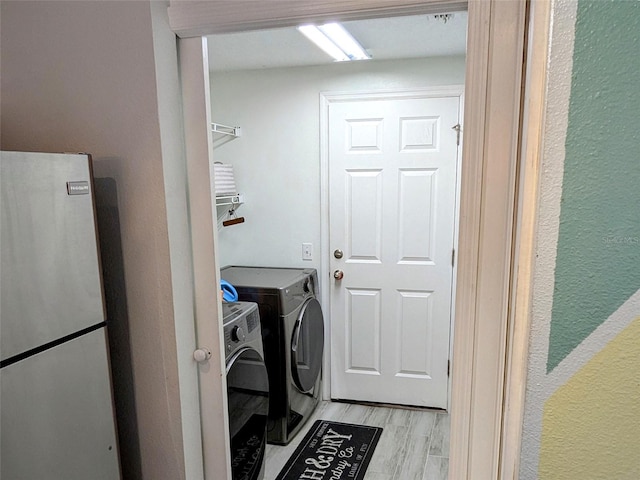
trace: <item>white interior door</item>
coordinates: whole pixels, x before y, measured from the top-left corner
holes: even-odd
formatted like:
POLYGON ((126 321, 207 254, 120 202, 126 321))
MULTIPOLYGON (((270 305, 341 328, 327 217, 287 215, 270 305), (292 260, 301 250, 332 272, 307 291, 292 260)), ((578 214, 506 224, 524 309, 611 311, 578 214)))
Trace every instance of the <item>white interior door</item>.
POLYGON ((329 103, 328 120, 329 192, 329 237, 331 276, 331 397, 335 398, 445 408, 447 404, 455 218, 457 194, 458 133, 461 94, 452 95, 362 99, 329 103), (343 273, 343 279, 333 279, 334 272, 343 273))

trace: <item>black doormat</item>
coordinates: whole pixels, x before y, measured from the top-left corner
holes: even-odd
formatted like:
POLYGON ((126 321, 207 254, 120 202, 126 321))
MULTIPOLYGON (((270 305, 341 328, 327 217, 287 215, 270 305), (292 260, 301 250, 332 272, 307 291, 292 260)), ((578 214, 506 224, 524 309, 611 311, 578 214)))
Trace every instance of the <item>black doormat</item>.
POLYGON ((275 480, 297 480, 306 478, 352 480, 362 480, 382 432, 383 428, 318 420, 313 425, 275 480))

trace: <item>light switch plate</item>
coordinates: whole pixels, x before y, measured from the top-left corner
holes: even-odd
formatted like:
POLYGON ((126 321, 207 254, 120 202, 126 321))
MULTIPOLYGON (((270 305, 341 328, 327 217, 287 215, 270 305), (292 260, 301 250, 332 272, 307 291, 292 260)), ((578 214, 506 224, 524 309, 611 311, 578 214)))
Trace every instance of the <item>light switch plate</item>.
POLYGON ((313 258, 313 247, 312 243, 302 243, 302 260, 312 260, 313 258))

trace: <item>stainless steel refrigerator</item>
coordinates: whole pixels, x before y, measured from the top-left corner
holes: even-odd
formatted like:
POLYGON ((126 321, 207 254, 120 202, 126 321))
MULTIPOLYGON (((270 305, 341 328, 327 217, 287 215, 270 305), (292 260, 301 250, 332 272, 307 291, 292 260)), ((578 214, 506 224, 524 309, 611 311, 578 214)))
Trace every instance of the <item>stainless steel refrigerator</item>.
POLYGON ((109 364, 106 341, 105 314, 97 239, 90 156, 86 155, 9 152, 0 152, 0 248, 1 252, 0 305, 0 478, 8 480, 111 480, 120 478, 109 364))

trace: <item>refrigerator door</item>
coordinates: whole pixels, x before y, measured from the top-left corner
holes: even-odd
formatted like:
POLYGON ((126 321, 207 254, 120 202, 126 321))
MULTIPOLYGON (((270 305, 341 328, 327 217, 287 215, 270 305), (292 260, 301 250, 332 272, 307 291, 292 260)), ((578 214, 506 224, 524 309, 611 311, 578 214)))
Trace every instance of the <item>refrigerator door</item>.
POLYGON ((92 480, 113 480, 121 478, 119 469, 104 327, 0 369, 0 393, 2 434, 0 438, 0 479, 92 480))
POLYGON ((1 206, 1 252, 0 307, 2 314, 0 321, 0 351, 2 361, 104 321, 102 289, 98 256, 89 155, 10 152, 0 152, 1 206))

